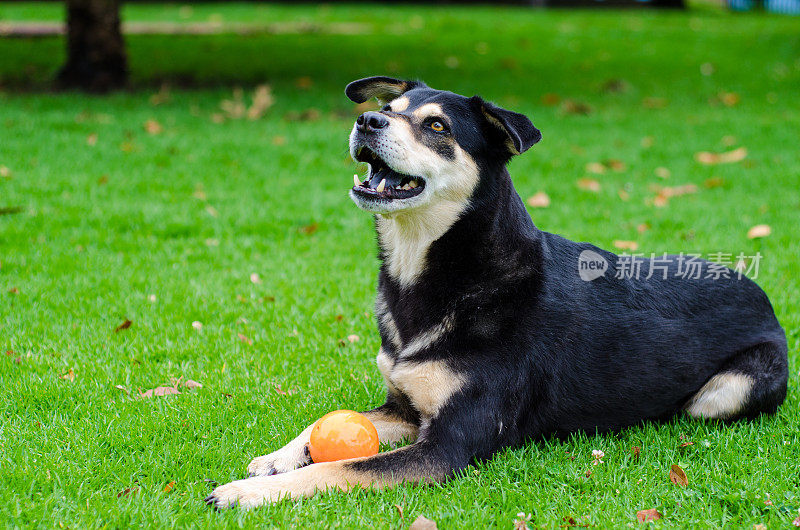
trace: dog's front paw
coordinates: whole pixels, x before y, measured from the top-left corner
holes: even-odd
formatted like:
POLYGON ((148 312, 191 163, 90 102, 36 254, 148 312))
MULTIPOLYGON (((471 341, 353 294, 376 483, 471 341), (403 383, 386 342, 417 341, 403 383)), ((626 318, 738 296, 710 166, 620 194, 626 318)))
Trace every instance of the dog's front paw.
POLYGON ((248 466, 247 471, 250 476, 266 476, 291 471, 311 463, 311 458, 306 443, 301 446, 287 446, 270 454, 254 458, 248 466))
POLYGON ((291 492, 274 483, 270 479, 275 477, 257 477, 235 481, 216 488, 204 499, 205 503, 217 509, 223 509, 238 506, 245 509, 249 509, 278 501, 286 497, 291 497, 291 492))

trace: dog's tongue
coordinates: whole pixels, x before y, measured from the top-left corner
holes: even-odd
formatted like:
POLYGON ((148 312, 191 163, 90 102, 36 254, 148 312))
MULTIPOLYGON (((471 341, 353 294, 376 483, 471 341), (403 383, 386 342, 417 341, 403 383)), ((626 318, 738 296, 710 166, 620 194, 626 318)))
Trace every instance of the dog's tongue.
POLYGON ((389 189, 401 184, 401 175, 386 167, 384 167, 372 175, 369 181, 369 187, 375 190, 382 180, 386 180, 385 186, 389 189))

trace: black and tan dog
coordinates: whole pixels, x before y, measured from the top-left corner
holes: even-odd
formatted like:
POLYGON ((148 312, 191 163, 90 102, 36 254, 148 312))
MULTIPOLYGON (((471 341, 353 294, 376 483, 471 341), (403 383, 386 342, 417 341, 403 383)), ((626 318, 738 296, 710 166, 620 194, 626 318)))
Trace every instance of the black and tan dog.
POLYGON ((788 373, 786 339, 765 293, 754 283, 738 274, 710 274, 711 264, 700 260, 701 272, 688 278, 681 259, 643 260, 637 275, 624 274, 622 258, 586 243, 575 243, 534 227, 505 167, 508 161, 540 140, 541 134, 526 117, 481 100, 432 89, 421 83, 376 76, 349 84, 345 93, 356 103, 375 97, 386 104, 381 111, 360 115, 349 138, 352 157, 371 166, 365 181, 357 180, 349 195, 360 208, 374 214, 382 262, 378 282, 376 313, 382 344, 376 360, 388 388, 386 404, 366 413, 375 425, 382 443, 415 440, 412 444, 367 458, 311 465, 307 449, 310 427, 284 448, 253 460, 247 469, 252 477, 217 487, 206 500, 210 505, 253 507, 285 498, 311 495, 317 490, 389 486, 396 483, 440 481, 506 447, 549 436, 581 431, 602 432, 653 419, 666 419, 684 410, 692 417, 731 420, 775 411, 785 398, 788 373), (581 267, 587 257, 593 265, 590 276, 581 267))

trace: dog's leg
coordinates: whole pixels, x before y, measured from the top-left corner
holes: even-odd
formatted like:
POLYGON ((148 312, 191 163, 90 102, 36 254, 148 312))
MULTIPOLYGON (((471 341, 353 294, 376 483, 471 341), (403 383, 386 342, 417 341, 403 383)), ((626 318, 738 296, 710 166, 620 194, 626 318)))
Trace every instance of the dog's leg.
MULTIPOLYGON (((287 472, 307 465, 311 463, 310 455, 307 448, 312 428, 313 423, 298 436, 282 448, 272 453, 252 459, 248 467, 248 473, 252 476, 270 475, 287 472)), ((405 439, 412 441, 416 439, 418 432, 418 427, 413 419, 403 414, 391 398, 386 404, 378 408, 363 413, 375 426, 381 443, 393 444, 405 439)))
POLYGON ((468 459, 462 447, 454 448, 427 441, 420 442, 371 457, 314 464, 282 474, 254 477, 229 483, 218 487, 205 499, 206 503, 218 508, 226 508, 235 505, 245 508, 251 508, 285 499, 312 495, 316 492, 335 489, 347 491, 356 486, 378 488, 390 487, 401 482, 430 482, 443 480, 468 464, 468 459))

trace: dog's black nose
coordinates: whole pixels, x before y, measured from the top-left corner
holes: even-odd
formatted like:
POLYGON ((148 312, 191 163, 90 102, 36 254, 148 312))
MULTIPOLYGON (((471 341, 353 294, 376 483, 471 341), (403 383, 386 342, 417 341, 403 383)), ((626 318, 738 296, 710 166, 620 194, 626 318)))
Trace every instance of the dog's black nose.
POLYGON ((377 112, 370 111, 359 116, 356 121, 358 130, 365 132, 377 130, 384 128, 390 123, 387 117, 377 112))

